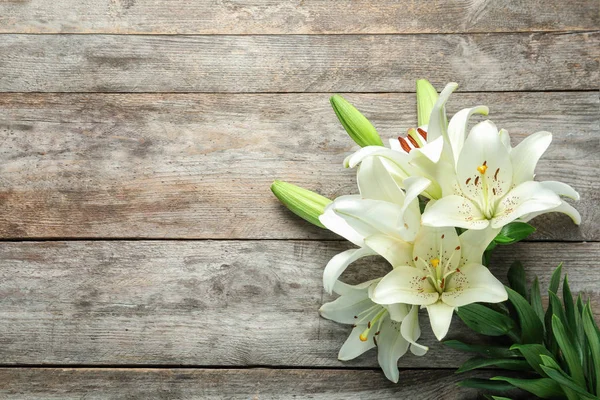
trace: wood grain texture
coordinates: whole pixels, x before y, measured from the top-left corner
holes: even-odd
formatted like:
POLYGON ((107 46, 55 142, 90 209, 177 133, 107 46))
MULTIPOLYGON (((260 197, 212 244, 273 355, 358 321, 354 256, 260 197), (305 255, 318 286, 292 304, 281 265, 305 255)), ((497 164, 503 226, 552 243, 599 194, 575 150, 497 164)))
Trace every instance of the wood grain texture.
POLYGON ((3 35, 0 44, 0 92, 332 92, 413 92, 415 79, 422 78, 425 70, 435 85, 440 86, 450 81, 458 81, 463 91, 598 90, 600 50, 600 32, 579 33, 418 35, 186 36, 68 35, 3 35))
POLYGON ((597 29, 599 24, 598 2, 591 0, 584 0, 573 3, 556 0, 535 0, 524 3, 516 0, 498 1, 452 0, 434 3, 409 0, 396 1, 386 0, 374 3, 368 0, 325 1, 321 0, 201 0, 197 1, 175 0, 166 1, 158 0, 61 0, 57 1, 32 0, 28 1, 3 1, 0 5, 0 32, 11 33, 106 33, 129 34, 133 33, 154 34, 314 34, 337 33, 430 33, 589 30, 597 29))
MULTIPOLYGON (((320 318, 317 309, 332 298, 322 292, 322 271, 329 258, 348 247, 347 243, 300 241, 78 241, 74 242, 11 242, 0 245, 0 340, 3 365, 27 364, 96 365, 282 366, 303 367, 377 367, 376 352, 372 351, 351 362, 338 362, 336 354, 352 328, 320 318)), ((545 290, 556 263, 564 261, 571 289, 590 297, 596 314, 600 308, 600 270, 592 267, 600 255, 600 243, 525 243, 501 248, 496 253, 491 267, 496 276, 505 277, 509 265, 515 260, 522 260, 530 277, 537 273, 545 290)), ((424 358, 408 354, 399 361, 404 368, 455 368, 470 355, 444 347, 433 337, 425 314, 420 320, 423 327, 422 342, 432 349, 424 358)), ((383 275, 390 268, 380 259, 373 257, 352 267, 343 277, 346 282, 357 283, 383 275)), ((473 340, 473 334, 456 319, 447 338, 473 340)))
MULTIPOLYGON (((274 179, 283 179, 317 191, 331 198, 356 192, 355 171, 342 168, 342 161, 355 147, 337 120, 328 102, 329 94, 243 95, 191 94, 5 94, 0 97, 0 236, 4 238, 113 238, 144 237, 149 238, 332 239, 336 236, 296 218, 277 201, 268 188, 274 179)), ((555 137, 538 168, 538 179, 566 181, 580 192, 582 199, 577 205, 583 216, 583 224, 577 228, 565 215, 553 214, 533 220, 539 230, 534 238, 545 240, 599 240, 600 186, 597 175, 597 164, 600 156, 599 92, 573 93, 460 93, 453 95, 448 106, 449 113, 478 104, 490 105, 490 118, 510 132, 515 143, 537 130, 551 130, 555 137)), ((415 97, 411 94, 352 94, 347 97, 372 120, 384 138, 396 137, 416 124, 415 97)))
MULTIPOLYGON (((286 400, 310 398, 316 400, 395 400, 399 399, 422 400, 466 400, 479 398, 476 390, 456 387, 456 382, 476 375, 472 373, 457 375, 451 370, 402 370, 399 384, 390 383, 379 371, 310 370, 224 369, 219 370, 203 369, 55 369, 45 368, 27 369, 23 368, 13 369, 0 368, 0 395, 7 400, 37 400, 41 398, 50 400, 93 399, 113 400, 120 399, 176 399, 183 400, 200 399, 223 400, 286 400)), ((489 377, 493 374, 488 371, 477 372, 477 377, 489 377)))

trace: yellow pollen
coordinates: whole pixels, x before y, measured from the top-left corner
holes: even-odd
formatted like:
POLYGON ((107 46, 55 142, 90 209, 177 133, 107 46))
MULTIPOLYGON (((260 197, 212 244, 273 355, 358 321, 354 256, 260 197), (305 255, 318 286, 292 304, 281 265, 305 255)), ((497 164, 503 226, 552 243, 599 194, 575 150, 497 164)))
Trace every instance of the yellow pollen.
POLYGON ((486 167, 488 166, 484 164, 482 165, 477 167, 478 172, 483 175, 484 174, 485 174, 488 167, 486 167))
POLYGON ((367 339, 367 334, 366 336, 363 332, 361 335, 360 333, 359 339, 363 342, 367 341, 368 337, 367 339))
POLYGON ((434 268, 438 268, 437 267, 439 264, 440 260, 436 258, 435 258, 431 260, 430 261, 434 268))

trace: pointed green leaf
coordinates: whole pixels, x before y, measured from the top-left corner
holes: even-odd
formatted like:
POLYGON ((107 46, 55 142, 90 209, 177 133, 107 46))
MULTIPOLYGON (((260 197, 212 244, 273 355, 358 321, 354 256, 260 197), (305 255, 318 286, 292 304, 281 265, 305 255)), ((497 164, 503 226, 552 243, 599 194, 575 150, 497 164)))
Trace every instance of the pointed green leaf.
MULTIPOLYGON (((558 364, 554 359, 554 358, 543 355, 540 356, 543 364, 541 367, 544 371, 544 374, 547 375, 546 370, 548 368, 564 373, 558 364)), ((568 400, 578 400, 580 396, 567 386, 560 384, 560 385, 568 400)))
POLYGON ((471 344, 467 344, 457 340, 445 340, 443 344, 454 349, 467 352, 471 352, 481 354, 488 357, 500 358, 517 357, 519 356, 519 353, 515 351, 511 351, 509 348, 505 347, 495 346, 481 345, 471 344))
POLYGON ((551 399, 562 396, 563 392, 558 384, 551 379, 545 378, 529 379, 525 379, 505 377, 499 377, 492 377, 491 380, 498 380, 507 382, 516 387, 531 393, 543 399, 551 399))
POLYGON ((516 344, 510 347, 511 350, 518 350, 525 358, 531 367, 537 371, 541 375, 545 377, 545 374, 541 368, 542 361, 540 356, 543 355, 552 358, 552 354, 541 344, 516 344))
POLYGON ((471 379, 466 379, 457 383, 457 386, 478 389, 488 390, 496 392, 504 392, 516 388, 508 382, 500 381, 492 381, 487 379, 475 378, 469 378, 471 379))
POLYGON ((514 323, 510 318, 489 308, 479 304, 474 303, 461 307, 457 308, 457 314, 466 325, 476 332, 489 336, 498 336, 505 335, 514 328, 514 323))
POLYGON ((455 373, 460 373, 484 367, 495 366, 502 369, 518 371, 526 371, 531 370, 531 368, 527 361, 519 358, 486 358, 476 357, 468 360, 461 365, 455 373))
POLYGON ((521 330, 521 337, 522 343, 542 343, 544 338, 544 329, 542 324, 534 310, 524 297, 515 291, 508 287, 506 287, 509 299, 509 300, 514 306, 518 316, 521 330))
POLYGON ((503 227, 497 236, 495 240, 499 243, 497 239, 500 237, 503 242, 503 244, 512 243, 523 240, 536 231, 534 227, 524 222, 511 222, 503 227), (505 242, 506 238, 510 239, 510 242, 505 242))
POLYGON ((591 394, 583 387, 579 385, 564 372, 564 371, 543 365, 542 368, 547 375, 555 382, 560 385, 564 388, 567 388, 577 393, 579 396, 574 398, 584 399, 595 400, 600 400, 599 398, 591 394))
POLYGON ((538 316, 541 322, 544 323, 544 312, 541 295, 538 277, 536 276, 532 285, 530 295, 530 303, 537 316, 538 316))
POLYGON ((563 300, 567 321, 572 332, 576 332, 575 306, 568 282, 568 276, 566 273, 563 283, 563 300))
POLYGON ((365 117, 351 104, 341 96, 336 94, 330 98, 330 102, 340 122, 348 134, 356 143, 362 147, 373 145, 374 146, 383 146, 383 143, 375 128, 366 117, 365 117))
POLYGON ((558 293, 558 289, 560 284, 562 267, 563 263, 560 263, 552 274, 550 283, 549 290, 550 291, 554 293, 558 293))
POLYGON ((519 261, 515 261, 511 266, 508 272, 508 278, 511 288, 521 295, 523 298, 528 299, 529 296, 526 285, 526 280, 525 271, 522 265, 519 261))
POLYGON ((568 332, 558 316, 553 314, 552 321, 552 326, 554 335, 569 369, 570 376, 580 386, 585 387, 586 383, 581 363, 574 344, 570 338, 568 332))
POLYGON ((549 302, 552 307, 552 313, 558 317, 563 325, 567 328, 567 320, 566 315, 560 300, 556 294, 552 292, 549 292, 549 302))
POLYGON ((291 211, 302 218, 311 223, 322 228, 326 228, 319 222, 319 216, 323 213, 326 206, 332 202, 332 201, 318 194, 311 191, 283 181, 275 180, 271 186, 271 189, 275 196, 291 211))
POLYGON ((583 322, 583 326, 591 355, 590 368, 593 374, 591 377, 593 382, 595 382, 595 394, 600 395, 600 337, 595 327, 595 323, 589 307, 585 306, 583 312, 582 318, 583 322))

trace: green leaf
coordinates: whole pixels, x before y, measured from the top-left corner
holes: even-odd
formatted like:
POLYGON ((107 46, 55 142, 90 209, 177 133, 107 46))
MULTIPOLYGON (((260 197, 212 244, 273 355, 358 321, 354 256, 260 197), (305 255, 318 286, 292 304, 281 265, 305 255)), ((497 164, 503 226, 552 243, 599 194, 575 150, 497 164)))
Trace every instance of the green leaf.
POLYGON ((560 284, 562 267, 563 263, 560 263, 555 270, 552 275, 550 282, 549 291, 550 291, 556 294, 558 290, 560 284))
POLYGON ((508 287, 505 289, 507 289, 509 300, 514 306, 519 318, 521 333, 521 337, 522 343, 542 343, 544 336, 544 329, 542 324, 534 310, 528 302, 520 294, 508 287))
POLYGON ((569 326, 572 332, 576 332, 576 327, 575 306, 568 282, 568 275, 566 274, 563 281, 563 300, 566 317, 569 326))
POLYGON ((462 351, 476 353, 481 354, 488 357, 499 358, 518 357, 520 353, 510 350, 508 347, 492 346, 485 345, 467 344, 457 340, 445 340, 443 344, 454 349, 462 351))
POLYGON ((541 368, 542 361, 540 356, 543 355, 552 358, 552 354, 541 344, 516 344, 510 347, 511 350, 518 350, 525 358, 531 367, 537 371, 540 375, 545 376, 545 374, 541 368))
POLYGON ((583 387, 580 386, 572 379, 566 374, 562 370, 543 365, 542 368, 547 375, 555 382, 565 388, 571 389, 575 392, 581 396, 576 398, 582 399, 599 400, 599 398, 591 394, 585 390, 585 386, 583 387))
POLYGON ((552 307, 552 313, 558 317, 563 325, 566 327, 567 325, 567 318, 560 300, 556 294, 552 292, 549 292, 549 302, 552 307))
POLYGON ((416 81, 417 108, 418 122, 418 126, 428 125, 431 113, 435 104, 439 97, 437 92, 430 82, 424 79, 420 79, 416 81))
POLYGON ((457 383, 457 386, 463 387, 467 387, 477 389, 489 390, 497 392, 503 392, 514 389, 514 386, 507 382, 499 381, 492 381, 487 379, 475 378, 469 378, 471 379, 466 379, 457 383))
POLYGON ((536 276, 532 285, 530 293, 530 303, 537 316, 538 316, 541 322, 544 323, 544 312, 543 308, 541 295, 538 277, 536 276))
POLYGON ((570 374, 573 380, 580 386, 585 387, 586 383, 580 359, 579 358, 573 341, 569 338, 569 334, 560 319, 557 315, 553 315, 552 320, 552 326, 554 335, 569 369, 570 374))
POLYGON ((341 96, 336 94, 330 98, 330 102, 340 122, 350 137, 359 145, 363 147, 371 145, 376 146, 383 146, 383 143, 375 128, 366 117, 365 117, 351 104, 341 96))
POLYGON ((511 238, 503 235, 499 233, 494 239, 494 242, 497 244, 510 244, 514 242, 515 241, 511 238))
POLYGON ((508 278, 511 288, 521 295, 523 298, 528 299, 529 297, 526 285, 526 280, 525 271, 522 265, 519 261, 515 261, 511 266, 508 272, 508 278))
MULTIPOLYGON (((553 358, 543 355, 539 356, 542 360, 543 364, 541 367, 547 376, 546 370, 544 367, 553 369, 557 371, 563 371, 558 364, 553 358)), ((560 385, 568 399, 569 400, 578 400, 579 396, 571 389, 567 386, 561 384, 560 385)))
POLYGON ((585 306, 582 314, 583 326, 591 355, 591 365, 594 366, 590 369, 593 371, 592 382, 595 382, 595 394, 600 396, 600 336, 596 330, 596 326, 589 307, 585 306))
POLYGON ((511 400, 513 399, 505 397, 497 396, 492 396, 490 397, 494 400, 511 400))
POLYGON ((456 372, 456 373, 460 373, 484 367, 495 366, 502 369, 518 371, 527 371, 531 369, 530 366, 526 360, 515 358, 486 358, 476 357, 468 360, 462 364, 456 372))
POLYGON ((294 213, 309 222, 322 228, 326 228, 319 222, 319 216, 323 214, 325 207, 333 201, 311 191, 283 181, 275 180, 271 186, 271 189, 275 196, 289 209, 294 213))
POLYGON ((457 314, 466 325, 476 332, 489 336, 498 336, 505 335, 514 328, 514 323, 510 318, 489 308, 479 304, 474 303, 466 306, 458 307, 457 310, 457 314))
POLYGON ((511 222, 503 227, 496 237, 495 241, 501 244, 513 243, 524 239, 536 231, 534 227, 524 222, 511 222), (499 236, 501 238, 502 242, 498 241, 499 236), (510 241, 506 241, 507 237, 510 241))
POLYGON ((499 377, 492 377, 491 380, 498 380, 507 382, 516 387, 531 393, 543 399, 550 399, 562 396, 563 392, 558 384, 551 379, 545 378, 529 379, 525 379, 505 377, 499 377))

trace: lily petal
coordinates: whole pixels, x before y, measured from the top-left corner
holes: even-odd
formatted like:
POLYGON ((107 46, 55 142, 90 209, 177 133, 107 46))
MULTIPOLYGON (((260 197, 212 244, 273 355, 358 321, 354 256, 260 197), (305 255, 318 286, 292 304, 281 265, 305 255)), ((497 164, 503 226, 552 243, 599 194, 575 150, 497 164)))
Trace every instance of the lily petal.
POLYGON ((572 199, 578 201, 580 200, 580 196, 578 192, 569 185, 561 182, 555 181, 541 181, 540 184, 544 187, 551 190, 557 194, 557 195, 567 197, 572 199))
POLYGON ((375 303, 384 304, 405 303, 409 304, 424 305, 432 304, 438 300, 439 295, 427 279, 424 279, 424 275, 421 270, 413 267, 404 266, 400 266, 387 274, 376 286, 371 298, 375 303))
POLYGON ((387 235, 377 234, 368 237, 365 241, 366 245, 374 251, 385 258, 393 267, 402 266, 408 266, 413 265, 411 261, 413 249, 413 245, 407 242, 387 235))
POLYGON ((399 332, 399 323, 386 318, 381 327, 380 333, 377 337, 378 349, 378 361, 386 377, 397 384, 399 377, 399 372, 397 364, 399 358, 403 356, 408 350, 409 344, 399 332))
POLYGON ((375 346, 373 338, 374 334, 374 329, 370 330, 366 341, 361 341, 360 336, 367 326, 365 325, 360 325, 354 328, 345 342, 340 349, 338 356, 338 359, 342 361, 346 361, 354 359, 375 346))
POLYGON ((512 150, 509 133, 506 129, 500 129, 499 134, 500 140, 510 154, 512 150))
POLYGON ((357 196, 340 196, 330 205, 337 215, 341 217, 357 232, 363 237, 367 237, 377 233, 381 233, 408 241, 417 228, 418 222, 418 217, 414 217, 410 218, 411 224, 408 217, 405 220, 405 225, 399 227, 397 223, 403 215, 402 207, 396 204, 383 201, 357 198, 357 196))
POLYGON ((511 150, 510 157, 513 167, 513 185, 518 185, 523 182, 533 180, 534 176, 534 170, 540 158, 549 146, 552 140, 552 136, 551 132, 541 131, 527 137, 511 150))
POLYGON ((492 228, 499 228, 520 217, 532 213, 548 211, 561 205, 562 201, 557 194, 550 190, 545 188, 540 182, 530 181, 522 183, 510 191, 498 204, 495 215, 491 222, 492 228))
POLYGON ((359 150, 347 158, 347 167, 354 168, 366 158, 374 156, 381 157, 390 161, 397 165, 402 172, 403 170, 406 178, 411 175, 412 168, 409 164, 410 158, 408 153, 395 151, 394 150, 379 146, 368 146, 359 150))
POLYGON ((428 305, 427 308, 432 329, 435 335, 438 340, 442 340, 446 335, 449 329, 452 319, 454 307, 450 306, 446 304, 440 300, 433 304, 428 305))
POLYGON ((566 201, 562 200, 560 205, 556 207, 549 210, 535 213, 528 214, 518 219, 526 222, 542 214, 554 212, 559 212, 568 215, 576 225, 580 225, 582 220, 579 212, 572 206, 568 203, 566 201))
POLYGON ((362 197, 367 199, 380 200, 403 205, 404 203, 404 193, 397 184, 381 161, 379 157, 366 157, 359 166, 357 176, 358 186, 362 197))
POLYGON ((481 263, 482 261, 483 254, 487 247, 494 239, 501 229, 489 227, 483 230, 468 230, 461 234, 459 237, 461 249, 461 256, 460 265, 466 265, 472 263, 481 263))
POLYGON ((356 249, 351 249, 338 254, 329 261, 324 270, 323 277, 323 284, 326 291, 331 294, 336 281, 349 265, 360 258, 376 254, 374 251, 367 247, 356 249))
POLYGON ((484 106, 478 106, 476 107, 463 109, 456 113, 451 119, 448 126, 448 140, 447 144, 450 146, 451 162, 456 163, 465 141, 466 133, 468 126, 469 120, 473 114, 488 115, 489 111, 488 107, 484 106))
POLYGON ((488 268, 480 264, 473 263, 462 267, 449 278, 446 288, 442 296, 442 301, 446 304, 453 307, 459 307, 476 302, 498 303, 508 299, 507 293, 503 284, 496 278, 491 273, 488 268))
POLYGON ((449 195, 438 200, 433 204, 427 208, 422 216, 422 224, 426 226, 437 227, 458 227, 468 229, 474 229, 478 230, 486 228, 489 224, 489 222, 480 210, 479 207, 470 200, 464 197, 456 195, 449 195))
POLYGON ((389 313, 391 319, 397 322, 402 322, 406 317, 409 313, 412 306, 402 303, 398 303, 385 306, 389 313))
POLYGON ((440 137, 445 137, 447 133, 447 120, 445 108, 445 105, 450 96, 458 87, 457 83, 452 82, 447 84, 440 94, 431 112, 428 128, 428 141, 432 141, 440 137))
POLYGON ((418 314, 419 306, 413 305, 410 310, 410 311, 406 317, 402 322, 401 329, 401 333, 405 340, 406 340, 411 344, 410 348, 412 353, 418 356, 422 356, 428 351, 428 347, 417 343, 417 341, 421 334, 418 318, 418 314))
POLYGON ((496 126, 490 121, 484 121, 474 126, 466 140, 458 159, 456 167, 458 182, 464 194, 474 202, 478 204, 480 209, 484 212, 493 208, 497 200, 507 193, 511 186, 513 177, 513 170, 508 151, 500 140, 496 126))
POLYGON ((319 221, 329 230, 345 238, 357 246, 362 247, 364 246, 364 240, 365 236, 357 231, 347 223, 345 219, 336 214, 333 208, 333 203, 330 203, 325 209, 324 213, 319 217, 319 221))
POLYGON ((455 229, 450 227, 438 228, 422 226, 415 240, 413 253, 412 256, 415 266, 428 274, 433 259, 437 261, 434 268, 444 268, 448 265, 451 270, 458 267, 461 256, 461 244, 455 229))

